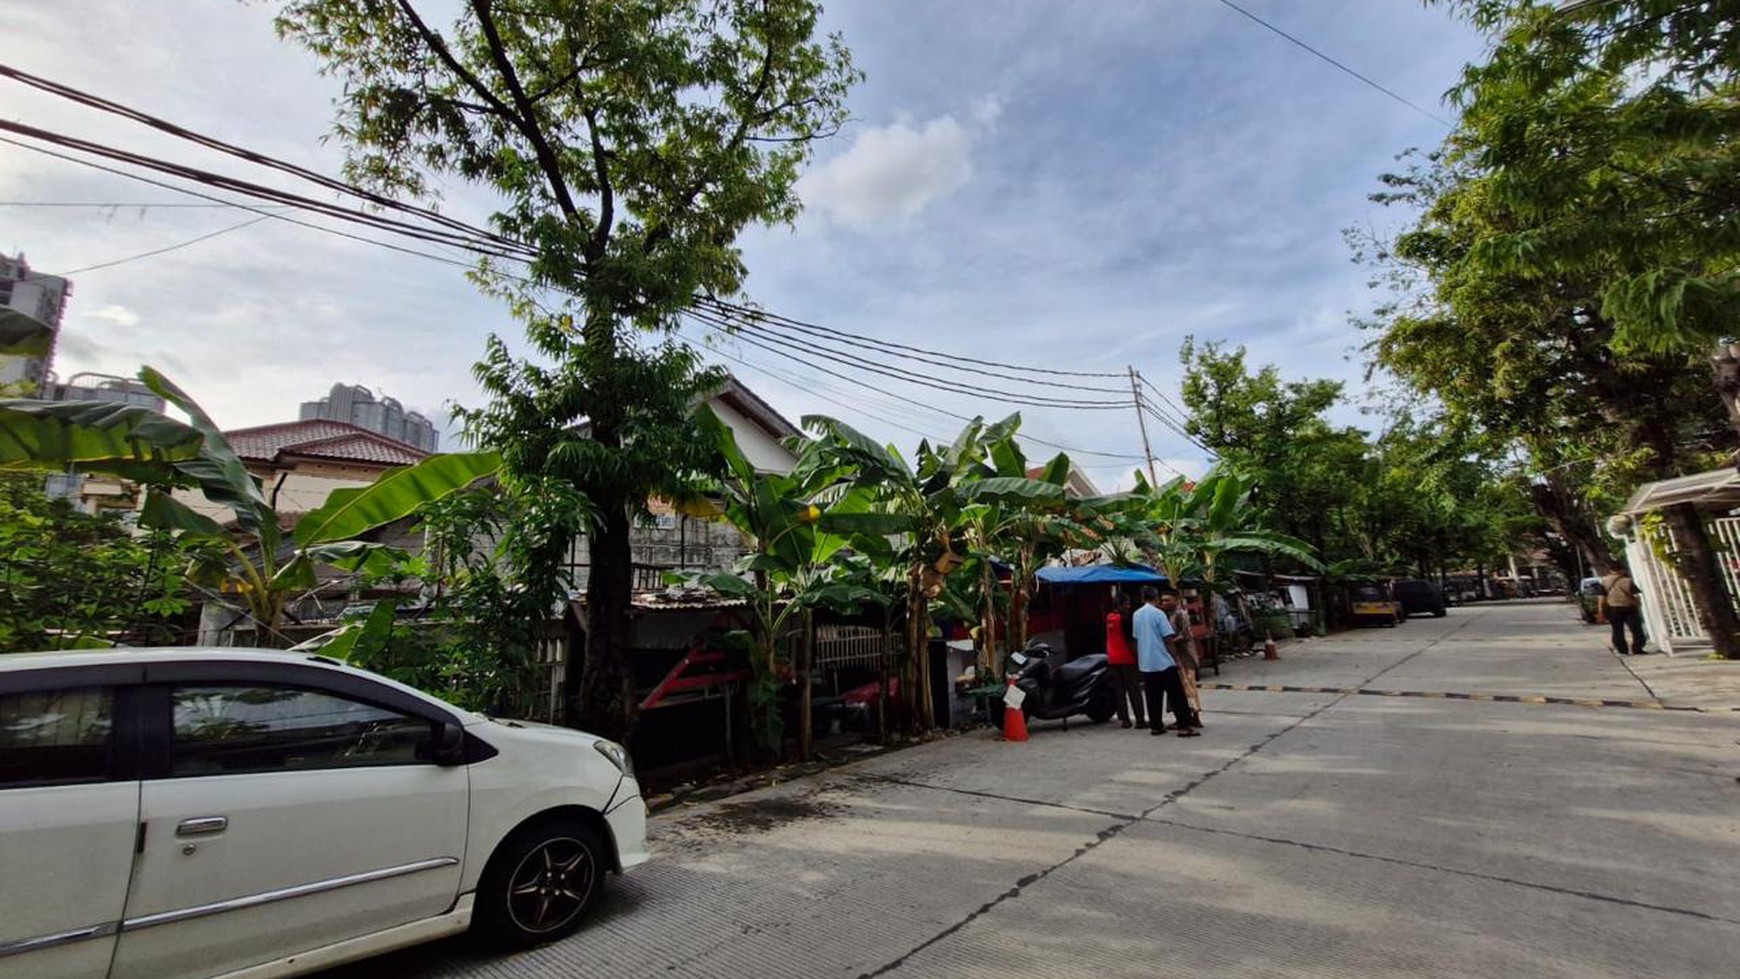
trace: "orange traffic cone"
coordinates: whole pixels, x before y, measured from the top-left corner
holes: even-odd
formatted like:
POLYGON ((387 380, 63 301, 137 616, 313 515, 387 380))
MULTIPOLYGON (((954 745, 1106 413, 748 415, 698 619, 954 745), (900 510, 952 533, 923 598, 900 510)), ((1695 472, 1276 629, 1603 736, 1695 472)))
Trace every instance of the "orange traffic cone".
MULTIPOLYGON (((1029 737, 1023 710, 1019 707, 1011 706, 1006 702, 1003 713, 1003 734, 1004 740, 1014 742, 1027 741, 1029 737)), ((1015 689, 1015 681, 1012 676, 1008 682, 1010 689, 1015 689)))

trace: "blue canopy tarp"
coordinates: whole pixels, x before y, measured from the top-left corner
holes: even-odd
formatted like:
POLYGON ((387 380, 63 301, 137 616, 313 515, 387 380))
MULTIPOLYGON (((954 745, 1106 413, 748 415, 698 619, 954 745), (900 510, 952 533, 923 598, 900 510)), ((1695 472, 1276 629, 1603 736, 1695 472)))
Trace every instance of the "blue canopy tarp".
POLYGON ((1157 584, 1166 582, 1166 577, 1145 565, 1092 565, 1077 567, 1049 566, 1040 568, 1037 572, 1037 578, 1042 582, 1054 585, 1137 583, 1157 584))

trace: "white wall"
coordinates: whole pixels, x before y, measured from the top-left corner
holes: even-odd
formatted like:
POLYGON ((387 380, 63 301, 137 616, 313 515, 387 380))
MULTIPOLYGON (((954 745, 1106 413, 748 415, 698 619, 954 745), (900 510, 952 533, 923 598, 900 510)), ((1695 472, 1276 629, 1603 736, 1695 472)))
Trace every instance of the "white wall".
POLYGON ((758 470, 766 472, 789 473, 796 462, 796 456, 759 426, 718 398, 709 401, 709 406, 721 420, 732 429, 739 445, 745 456, 758 470))

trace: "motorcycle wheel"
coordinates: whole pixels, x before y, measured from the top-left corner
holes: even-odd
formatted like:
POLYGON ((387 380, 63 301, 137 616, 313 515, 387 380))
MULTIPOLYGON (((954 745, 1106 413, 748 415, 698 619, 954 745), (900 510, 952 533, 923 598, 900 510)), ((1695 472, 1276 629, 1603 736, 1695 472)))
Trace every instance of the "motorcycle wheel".
POLYGON ((1097 724, 1102 724, 1109 720, 1116 712, 1116 703, 1108 686, 1102 682, 1097 689, 1088 706, 1086 713, 1092 723, 1097 724))

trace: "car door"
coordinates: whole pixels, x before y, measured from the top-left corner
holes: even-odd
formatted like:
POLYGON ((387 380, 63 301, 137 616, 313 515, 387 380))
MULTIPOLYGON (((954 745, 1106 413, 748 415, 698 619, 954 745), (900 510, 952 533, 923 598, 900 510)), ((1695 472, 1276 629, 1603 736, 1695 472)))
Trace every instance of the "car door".
POLYGON ((448 911, 456 900, 467 826, 468 776, 465 766, 442 766, 426 760, 436 719, 370 697, 352 676, 345 690, 321 685, 319 676, 227 676, 207 670, 202 675, 149 686, 158 699, 163 764, 142 782, 140 809, 143 842, 111 975, 117 979, 174 979, 215 975, 418 921, 448 911))
POLYGON ((91 677, 46 672, 0 674, 0 975, 54 979, 101 979, 109 968, 135 850, 140 784, 131 770, 131 741, 121 705, 128 688, 91 677))

